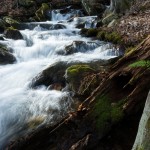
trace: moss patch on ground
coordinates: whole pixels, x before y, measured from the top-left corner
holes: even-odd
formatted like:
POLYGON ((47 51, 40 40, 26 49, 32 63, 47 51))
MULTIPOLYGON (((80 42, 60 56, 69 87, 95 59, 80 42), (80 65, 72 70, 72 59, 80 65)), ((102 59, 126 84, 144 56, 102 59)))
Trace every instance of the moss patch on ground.
POLYGON ((100 29, 96 28, 98 29, 87 29, 83 28, 83 30, 82 28, 80 32, 81 34, 82 35, 83 35, 87 37, 95 37, 99 40, 104 41, 111 42, 115 44, 122 44, 123 42, 121 35, 117 32, 113 31, 106 30, 100 29))
POLYGON ((129 65, 129 67, 135 68, 138 67, 142 67, 150 69, 150 61, 148 60, 141 60, 137 61, 129 65))
POLYGON ((122 108, 124 101, 121 101, 117 103, 111 103, 111 99, 107 96, 101 95, 99 96, 97 96, 96 100, 96 104, 95 102, 92 112, 92 117, 96 118, 95 119, 96 128, 97 128, 99 132, 103 134, 104 133, 106 133, 109 129, 110 131, 111 126, 116 123, 118 122, 123 118, 124 114, 122 108))
POLYGON ((99 31, 97 35, 97 38, 100 40, 102 40, 114 43, 115 44, 121 44, 122 43, 122 39, 120 35, 116 32, 109 32, 105 31, 101 30, 103 31, 99 31))

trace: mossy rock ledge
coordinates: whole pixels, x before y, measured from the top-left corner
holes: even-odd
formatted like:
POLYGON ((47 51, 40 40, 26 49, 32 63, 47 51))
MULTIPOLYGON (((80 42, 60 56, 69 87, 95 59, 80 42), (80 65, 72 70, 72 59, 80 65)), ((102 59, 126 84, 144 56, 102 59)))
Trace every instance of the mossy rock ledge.
POLYGON ((96 84, 99 79, 97 79, 94 73, 96 72, 95 70, 88 65, 81 64, 81 65, 79 64, 77 65, 72 65, 71 67, 67 68, 66 72, 65 77, 69 85, 69 87, 75 94, 80 95, 85 95, 91 91, 93 87, 94 89, 96 85, 96 84))

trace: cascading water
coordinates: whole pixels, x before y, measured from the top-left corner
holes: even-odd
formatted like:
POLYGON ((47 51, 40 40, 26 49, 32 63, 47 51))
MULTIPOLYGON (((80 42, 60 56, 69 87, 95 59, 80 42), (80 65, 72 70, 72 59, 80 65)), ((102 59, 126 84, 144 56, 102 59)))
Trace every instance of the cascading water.
MULTIPOLYGON (((28 27, 32 26, 33 30, 29 29, 20 30, 25 40, 16 40, 6 39, 5 42, 0 42, 5 44, 13 49, 13 53, 17 59, 17 61, 15 64, 0 66, 0 133, 0 149, 3 149, 9 141, 21 135, 26 133, 32 129, 31 122, 36 122, 36 127, 38 127, 47 124, 52 124, 58 121, 67 114, 67 112, 71 110, 71 106, 73 101, 69 92, 65 91, 47 90, 44 86, 37 89, 31 89, 29 85, 34 77, 40 72, 48 66, 55 63, 60 61, 69 62, 81 62, 96 61, 100 59, 108 59, 116 56, 117 55, 112 53, 113 51, 110 45, 103 42, 97 41, 92 41, 92 45, 88 45, 92 40, 79 36, 79 29, 75 28, 76 20, 75 18, 72 22, 65 21, 60 24, 59 21, 69 19, 72 14, 63 15, 63 17, 56 13, 52 15, 53 21, 42 23, 27 23, 28 27), (66 46, 73 43, 73 41, 82 41, 87 45, 80 49, 75 53, 68 55, 63 55, 59 52, 64 50, 66 46), (62 25, 66 28, 56 29, 54 28, 50 30, 46 27, 53 25, 55 26, 56 24, 62 25), (43 23, 46 26, 42 26, 43 23), (35 25, 33 28, 33 24, 35 25)), ((91 17, 86 17, 89 19, 91 17)), ((75 12, 79 13, 78 11, 75 12)))

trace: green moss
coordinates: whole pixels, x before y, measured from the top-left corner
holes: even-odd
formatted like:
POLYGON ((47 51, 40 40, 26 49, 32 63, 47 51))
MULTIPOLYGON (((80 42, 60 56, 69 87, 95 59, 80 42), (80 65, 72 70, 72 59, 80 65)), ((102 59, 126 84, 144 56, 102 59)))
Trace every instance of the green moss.
POLYGON ((111 101, 109 97, 107 96, 99 96, 96 98, 96 102, 93 109, 92 114, 92 118, 93 116, 96 120, 96 126, 99 131, 103 133, 104 132, 108 131, 111 127, 114 124, 120 121, 123 117, 123 112, 122 107, 123 103, 122 103, 123 101, 117 103, 113 105, 112 106, 111 101))
POLYGON ((66 78, 69 83, 69 86, 73 92, 74 91, 77 94, 81 94, 81 95, 85 93, 86 90, 87 92, 87 89, 91 83, 90 81, 86 81, 86 82, 83 86, 82 83, 83 82, 85 76, 87 76, 87 74, 88 74, 95 71, 96 70, 92 69, 89 65, 74 65, 70 67, 66 70, 66 78))
POLYGON ((18 30, 16 29, 12 26, 9 27, 5 30, 18 30))
POLYGON ((134 67, 132 68, 138 67, 142 67, 150 69, 150 61, 148 60, 140 60, 138 61, 137 61, 129 65, 129 67, 134 67))
POLYGON ((78 76, 78 78, 80 74, 87 72, 94 71, 94 69, 93 69, 88 65, 72 65, 74 66, 69 67, 66 72, 67 73, 67 77, 70 79, 75 77, 78 76))
POLYGON ((127 56, 128 55, 132 54, 136 49, 136 47, 131 46, 127 48, 126 51, 125 55, 127 56))
POLYGON ((102 40, 114 43, 114 44, 118 44, 122 43, 122 39, 120 35, 116 32, 109 32, 105 31, 101 30, 103 31, 99 31, 97 35, 97 38, 100 40, 102 40))

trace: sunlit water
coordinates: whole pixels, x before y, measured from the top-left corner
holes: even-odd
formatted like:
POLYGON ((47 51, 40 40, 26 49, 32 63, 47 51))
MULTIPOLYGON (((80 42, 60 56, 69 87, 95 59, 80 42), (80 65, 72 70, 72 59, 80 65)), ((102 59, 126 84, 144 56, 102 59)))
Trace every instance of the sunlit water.
MULTIPOLYGON (((66 29, 53 30, 49 30, 45 29, 38 25, 32 30, 27 29, 25 30, 20 30, 25 40, 16 40, 6 39, 6 42, 0 42, 5 44, 9 47, 13 49, 13 52, 18 61, 15 64, 0 66, 0 149, 3 149, 6 144, 11 140, 20 135, 32 129, 30 126, 30 122, 35 119, 40 119, 38 126, 45 124, 55 123, 65 116, 67 112, 71 110, 71 108, 73 101, 69 92, 64 92, 52 90, 47 90, 44 86, 35 90, 36 89, 31 89, 29 85, 34 77, 44 69, 50 65, 56 62, 62 61, 69 62, 83 62, 96 61, 100 59, 107 59, 111 58, 115 56, 112 52, 111 46, 102 42, 98 41, 93 41, 97 43, 90 46, 86 49, 80 49, 79 52, 69 55, 60 55, 59 52, 64 51, 64 47, 70 44, 74 41, 84 41, 88 43, 91 39, 84 38, 79 35, 79 30, 74 27, 77 22, 79 18, 75 18, 72 22, 68 23, 64 21, 63 25, 66 25, 66 29)), ((69 19, 70 14, 64 15, 57 14, 53 12, 54 13, 52 17, 53 21, 45 22, 45 24, 55 24, 59 21, 69 19)), ((91 20, 91 18, 87 16, 87 20, 91 20)))

